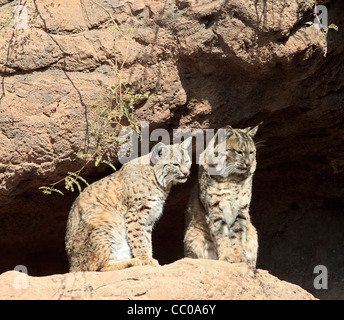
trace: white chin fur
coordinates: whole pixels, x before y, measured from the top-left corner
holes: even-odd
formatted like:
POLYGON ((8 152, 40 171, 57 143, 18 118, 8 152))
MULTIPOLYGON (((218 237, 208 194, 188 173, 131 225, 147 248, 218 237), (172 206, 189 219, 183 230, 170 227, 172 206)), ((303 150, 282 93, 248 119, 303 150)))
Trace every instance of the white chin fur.
POLYGON ((187 181, 187 178, 183 178, 185 179, 175 179, 173 182, 173 184, 184 183, 187 181))

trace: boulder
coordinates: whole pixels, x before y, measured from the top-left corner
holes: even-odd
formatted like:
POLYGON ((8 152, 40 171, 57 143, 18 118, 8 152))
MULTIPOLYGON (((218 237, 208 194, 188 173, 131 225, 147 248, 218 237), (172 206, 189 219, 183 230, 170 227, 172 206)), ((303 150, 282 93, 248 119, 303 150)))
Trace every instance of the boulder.
POLYGON ((258 270, 254 272, 244 264, 232 264, 225 262, 200 259, 196 260, 185 258, 174 263, 155 268, 150 266, 140 267, 135 267, 123 270, 107 272, 80 272, 54 275, 42 277, 32 277, 16 271, 9 271, 0 275, 1 287, 0 299, 70 300, 96 299, 138 300, 241 300, 315 300, 313 296, 298 286, 282 281, 263 270, 258 270))

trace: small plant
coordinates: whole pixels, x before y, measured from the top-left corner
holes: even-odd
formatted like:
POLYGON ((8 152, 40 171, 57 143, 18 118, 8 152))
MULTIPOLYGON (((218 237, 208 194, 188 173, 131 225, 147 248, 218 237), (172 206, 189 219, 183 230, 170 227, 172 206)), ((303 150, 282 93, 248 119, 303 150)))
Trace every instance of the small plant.
POLYGON ((114 82, 106 88, 106 93, 105 97, 102 96, 94 102, 90 106, 96 115, 94 121, 90 124, 93 128, 90 133, 98 139, 96 150, 92 153, 87 153, 79 152, 74 155, 78 158, 86 161, 84 165, 78 170, 74 172, 68 172, 67 176, 47 186, 43 186, 39 187, 43 193, 49 195, 55 192, 63 195, 64 193, 56 186, 64 182, 64 189, 74 192, 77 189, 80 193, 82 190, 81 182, 88 187, 89 183, 80 175, 84 168, 92 162, 97 167, 101 164, 106 164, 116 171, 115 166, 108 160, 103 158, 104 154, 102 148, 106 141, 113 145, 119 145, 125 142, 118 137, 119 132, 125 127, 129 127, 131 130, 136 132, 139 137, 141 137, 141 130, 135 119, 135 105, 150 98, 148 95, 137 94, 131 93, 129 85, 122 80, 122 71, 128 56, 129 42, 132 36, 132 28, 115 24, 114 29, 121 37, 125 37, 127 41, 124 57, 120 63, 116 53, 113 66, 115 71, 114 82))
POLYGON ((105 100, 102 96, 90 106, 97 112, 98 116, 92 123, 95 128, 92 132, 94 135, 98 136, 100 140, 105 139, 109 139, 122 144, 124 142, 118 138, 118 133, 122 126, 121 123, 123 120, 127 123, 129 127, 137 133, 140 138, 141 132, 139 127, 135 120, 135 105, 138 101, 150 99, 148 95, 136 94, 132 94, 125 83, 121 83, 107 86, 107 96, 105 100), (114 128, 111 131, 110 128, 114 128))
MULTIPOLYGON (((77 189, 80 193, 83 187, 89 185, 87 181, 81 175, 82 172, 92 161, 96 167, 102 164, 106 164, 116 171, 115 167, 108 159, 104 159, 104 152, 102 149, 106 142, 117 145, 126 142, 117 137, 123 127, 127 127, 136 132, 141 138, 141 133, 140 128, 135 119, 135 106, 139 103, 148 99, 148 95, 135 94, 130 90, 130 86, 123 81, 122 72, 128 57, 128 53, 133 31, 133 27, 127 24, 118 24, 109 10, 95 0, 90 0, 95 4, 102 8, 110 16, 112 23, 108 30, 116 36, 126 40, 126 46, 120 60, 120 53, 116 49, 110 54, 113 58, 112 66, 115 72, 113 83, 106 88, 106 95, 91 104, 91 109, 95 114, 95 120, 91 123, 92 129, 90 133, 96 137, 97 141, 95 149, 93 153, 81 152, 75 153, 76 159, 80 159, 85 161, 81 168, 73 172, 68 172, 66 176, 59 180, 46 186, 38 187, 43 193, 49 195, 53 193, 64 194, 58 187, 64 183, 64 189, 73 192, 77 189)), ((8 46, 7 55, 4 61, 0 61, 0 66, 6 68, 7 63, 12 59, 15 51, 20 45, 24 45, 27 41, 31 41, 29 24, 39 16, 39 12, 35 8, 34 3, 28 0, 22 5, 17 5, 14 10, 9 10, 7 14, 0 23, 0 31, 8 28, 12 28, 12 35, 8 46), (20 34, 20 41, 17 39, 20 34)))
POLYGON ((94 161, 94 166, 97 167, 101 164, 106 164, 116 171, 115 166, 109 161, 103 158, 104 155, 102 150, 105 140, 111 140, 112 144, 116 143, 119 145, 125 142, 118 137, 118 134, 123 127, 122 122, 127 122, 130 129, 136 132, 139 137, 141 137, 141 131, 139 126, 135 120, 135 111, 134 107, 136 101, 143 99, 147 100, 150 96, 138 94, 131 94, 128 89, 123 84, 118 87, 112 86, 108 87, 110 103, 108 105, 102 97, 95 102, 90 106, 96 111, 98 117, 91 123, 95 128, 90 133, 98 137, 98 141, 96 149, 92 154, 79 152, 75 154, 78 159, 86 160, 86 163, 78 170, 74 172, 68 172, 67 176, 47 186, 38 187, 44 192, 42 193, 49 195, 56 192, 62 195, 65 193, 55 187, 64 181, 65 185, 65 189, 74 192, 76 188, 80 193, 82 189, 79 182, 83 182, 87 186, 90 184, 80 175, 84 168, 94 161), (125 88, 122 94, 120 94, 121 90, 120 88, 125 88))
POLYGON ((336 31, 340 30, 339 29, 337 25, 333 24, 328 25, 328 15, 326 6, 322 5, 318 6, 315 0, 314 14, 315 18, 314 23, 315 24, 317 28, 322 30, 326 39, 330 29, 334 29, 336 31))
POLYGON ((335 29, 333 30, 337 31, 339 30, 338 26, 334 24, 330 24, 328 27, 323 29, 323 31, 325 35, 326 39, 329 31, 329 29, 335 29))

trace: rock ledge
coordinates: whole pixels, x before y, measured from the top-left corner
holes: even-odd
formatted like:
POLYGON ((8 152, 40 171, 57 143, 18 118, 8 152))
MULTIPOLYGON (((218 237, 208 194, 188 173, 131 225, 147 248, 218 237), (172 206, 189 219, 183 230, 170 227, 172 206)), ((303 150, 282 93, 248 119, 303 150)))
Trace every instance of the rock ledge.
POLYGON ((144 267, 136 267, 124 270, 109 272, 83 272, 60 274, 43 277, 28 277, 15 271, 6 272, 0 275, 0 282, 2 286, 0 294, 0 299, 46 299, 50 300, 63 299, 148 299, 154 300, 167 299, 179 300, 186 299, 222 299, 245 300, 251 299, 260 300, 286 299, 291 300, 315 300, 313 296, 298 286, 281 280, 271 275, 267 271, 259 269, 254 273, 244 264, 230 264, 226 262, 206 260, 196 260, 185 258, 173 263, 156 268, 148 266, 144 267), (19 289, 27 285, 26 289, 19 289))

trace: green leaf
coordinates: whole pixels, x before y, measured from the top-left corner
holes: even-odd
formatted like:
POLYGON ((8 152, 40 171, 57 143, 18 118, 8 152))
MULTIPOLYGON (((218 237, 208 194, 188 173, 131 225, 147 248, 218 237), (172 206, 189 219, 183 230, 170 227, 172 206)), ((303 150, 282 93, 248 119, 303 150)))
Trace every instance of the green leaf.
POLYGON ((65 189, 67 190, 71 190, 69 191, 74 192, 74 188, 73 184, 75 181, 75 179, 71 178, 73 177, 67 176, 65 179, 65 189))
POLYGON ((328 29, 332 28, 333 29, 337 31, 339 30, 338 26, 334 24, 332 24, 328 26, 328 29))
POLYGON ((51 190, 62 195, 63 195, 65 194, 61 191, 57 189, 53 188, 51 190))
POLYGON ((102 155, 98 155, 95 161, 95 166, 98 167, 101 161, 102 157, 102 155))
MULTIPOLYGON (((87 159, 91 158, 92 155, 88 153, 73 153, 75 154, 77 158, 82 159, 87 159)), ((70 174, 69 172, 68 174, 70 174)))
POLYGON ((125 115, 128 120, 130 120, 130 114, 125 104, 123 104, 123 107, 125 115))
POLYGON ((103 100, 102 95, 101 97, 90 105, 91 108, 93 108, 103 100))
POLYGON ((37 189, 43 190, 42 191, 43 193, 49 195, 52 193, 51 190, 51 188, 50 187, 42 186, 37 189))
POLYGON ((79 176, 79 178, 78 176, 79 180, 82 180, 80 181, 84 182, 84 183, 88 188, 89 184, 83 177, 79 176))
POLYGON ((78 179, 84 183, 85 183, 86 186, 89 186, 89 183, 82 177, 80 175, 73 172, 68 172, 68 174, 76 177, 76 179, 78 179))
POLYGON ((54 192, 58 193, 62 195, 63 195, 65 194, 61 191, 57 189, 52 186, 50 187, 42 186, 37 189, 41 189, 44 194, 51 195, 53 191, 54 192))
POLYGON ((74 180, 74 182, 77 187, 79 191, 80 194, 82 191, 82 189, 78 181, 76 180, 74 180))
POLYGON ((102 160, 101 162, 106 164, 109 165, 115 172, 117 170, 115 166, 113 164, 106 160, 102 160))

